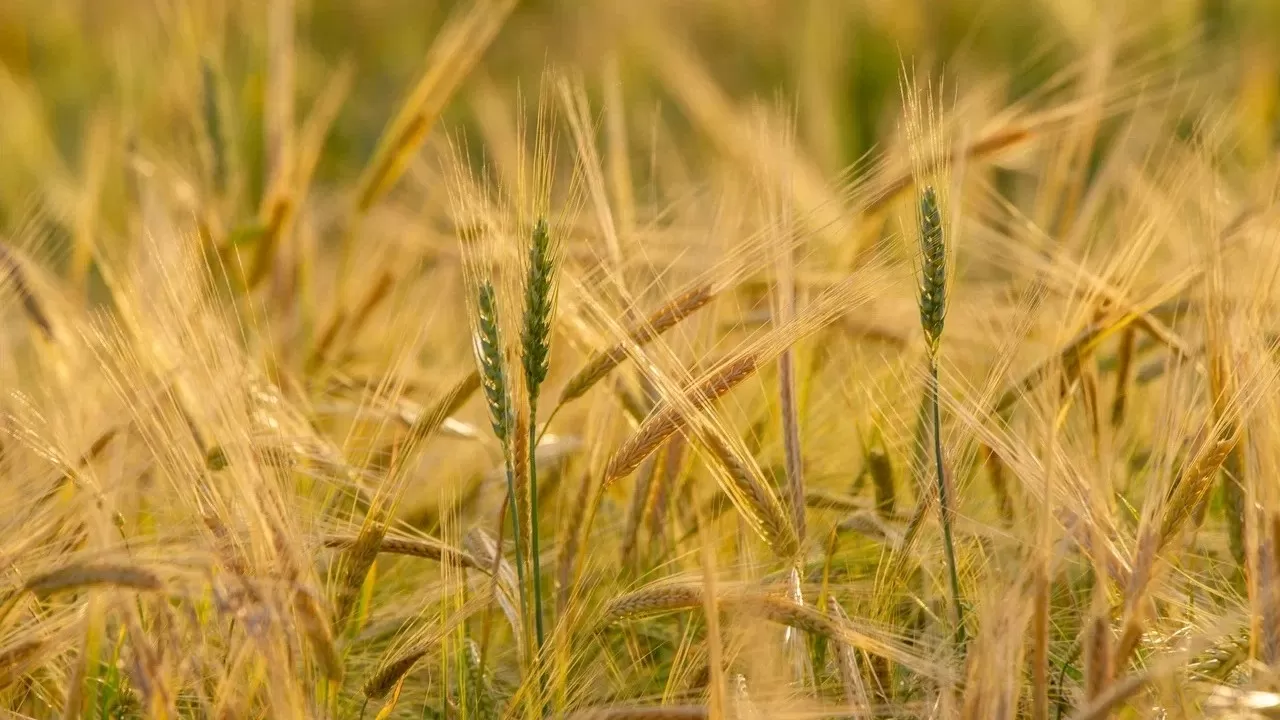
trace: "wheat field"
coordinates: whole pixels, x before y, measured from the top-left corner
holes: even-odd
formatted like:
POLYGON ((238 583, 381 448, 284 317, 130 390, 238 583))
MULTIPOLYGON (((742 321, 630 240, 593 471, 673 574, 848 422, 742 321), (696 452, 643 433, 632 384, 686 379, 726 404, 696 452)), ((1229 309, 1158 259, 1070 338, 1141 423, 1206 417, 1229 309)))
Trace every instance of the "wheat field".
POLYGON ((191 0, 3 0, 0 18, 0 715, 16 718, 574 718, 578 720, 1280 718, 1280 214, 1280 6, 1272 0, 1031 0, 191 0))

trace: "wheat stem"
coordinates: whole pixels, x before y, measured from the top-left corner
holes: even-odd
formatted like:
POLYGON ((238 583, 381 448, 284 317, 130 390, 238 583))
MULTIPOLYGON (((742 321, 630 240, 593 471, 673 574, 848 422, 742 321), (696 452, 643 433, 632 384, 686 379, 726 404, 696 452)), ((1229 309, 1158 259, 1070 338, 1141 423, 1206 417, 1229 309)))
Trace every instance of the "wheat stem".
POLYGON ((934 450, 944 550, 952 598, 956 640, 958 645, 963 646, 965 642, 965 632, 960 590, 952 530, 952 509, 945 476, 942 452, 938 372, 936 358, 931 358, 930 366, 931 374, 931 398, 933 422, 934 450))

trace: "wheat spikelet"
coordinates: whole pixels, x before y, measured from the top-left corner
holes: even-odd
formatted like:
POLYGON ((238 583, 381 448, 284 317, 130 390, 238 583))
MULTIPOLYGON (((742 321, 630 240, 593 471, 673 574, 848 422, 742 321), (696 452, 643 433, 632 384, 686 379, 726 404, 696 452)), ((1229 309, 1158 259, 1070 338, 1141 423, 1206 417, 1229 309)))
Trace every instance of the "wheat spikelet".
POLYGON ((1246 626, 1235 633, 1226 636, 1200 654, 1188 666, 1189 672, 1212 680, 1225 681, 1232 671, 1248 659, 1250 650, 1251 629, 1246 626))
POLYGON ((498 711, 494 704, 493 689, 489 678, 481 661, 479 646, 471 638, 464 639, 463 652, 467 668, 465 679, 467 683, 467 696, 471 707, 476 716, 482 720, 492 720, 498 718, 498 711))
POLYGON ((342 554, 343 573, 337 588, 337 608, 336 619, 339 631, 345 628, 355 607, 357 598, 369 575, 370 570, 379 552, 387 528, 383 521, 371 513, 358 533, 351 541, 342 554))
POLYGON ((427 655, 428 649, 424 647, 418 647, 400 655, 394 660, 379 668, 361 687, 362 694, 369 699, 384 699, 392 689, 421 659, 427 655))
POLYGON ((294 596, 294 608, 298 615, 304 633, 318 657, 328 679, 335 682, 340 681, 344 673, 343 660, 336 647, 329 623, 315 597, 308 592, 299 589, 294 596))
POLYGON ((628 330, 626 341, 618 343, 606 350, 597 352, 587 359, 583 366, 566 384, 558 400, 558 404, 564 404, 583 395, 627 358, 627 348, 631 346, 642 347, 677 325, 683 320, 713 300, 715 296, 714 287, 708 283, 694 287, 679 294, 628 330))
POLYGON ((724 435, 714 429, 708 429, 698 437, 708 449, 727 476, 728 484, 722 486, 738 511, 761 536, 780 559, 792 559, 799 553, 800 544, 790 516, 770 487, 757 465, 725 441, 724 435))
POLYGON ((703 603, 704 595, 704 586, 691 584, 685 585, 666 584, 653 586, 617 597, 607 603, 601 612, 599 626, 603 627, 624 620, 635 620, 669 612, 700 607, 703 603))
POLYGON ((477 358, 480 365, 481 383, 489 412, 490 420, 495 435, 505 446, 509 441, 513 413, 506 375, 505 351, 501 338, 497 313, 497 300, 492 282, 484 281, 478 290, 478 330, 475 341, 477 358))
POLYGON ((945 324, 947 305, 947 252, 937 195, 932 186, 925 186, 921 192, 918 214, 921 260, 921 277, 918 301, 921 323, 930 355, 936 356, 945 324))
POLYGON ((1198 454, 1196 458, 1179 477, 1165 505, 1165 511, 1161 526, 1159 543, 1162 547, 1170 541, 1211 490, 1219 470, 1236 445, 1239 436, 1233 433, 1211 443, 1198 454))
MULTIPOLYGON (((615 452, 605 468, 603 484, 606 488, 615 480, 624 477, 633 471, 666 440, 688 424, 689 418, 670 402, 662 401, 649 415, 641 425, 615 452)), ((757 362, 754 355, 747 355, 724 365, 704 380, 688 390, 684 399, 696 410, 700 410, 727 393, 757 370, 757 362)))
MULTIPOLYGON (((456 548, 434 538, 403 538, 382 536, 375 552, 415 557, 453 563, 485 573, 490 573, 490 567, 469 553, 456 548)), ((332 534, 326 536, 321 540, 324 547, 341 550, 349 550, 360 542, 360 535, 332 534)))
MULTIPOLYGON (((841 641, 834 641, 834 645, 837 665, 841 681, 841 686, 846 706, 845 710, 853 717, 864 717, 872 705, 857 661, 857 653, 855 648, 841 641)), ((849 619, 843 608, 833 595, 827 595, 827 611, 843 623, 848 624, 849 619)))
POLYGON ((86 587, 106 586, 153 592, 162 590, 163 584, 159 576, 149 569, 138 566, 114 564, 72 564, 30 578, 23 586, 26 591, 40 597, 63 591, 86 587))
POLYGON ((558 259, 557 244, 553 242, 545 219, 540 218, 533 229, 526 265, 526 273, 524 290, 525 300, 521 338, 522 342, 522 362, 531 403, 536 407, 539 390, 547 375, 549 367, 551 326, 558 286, 555 276, 558 259))

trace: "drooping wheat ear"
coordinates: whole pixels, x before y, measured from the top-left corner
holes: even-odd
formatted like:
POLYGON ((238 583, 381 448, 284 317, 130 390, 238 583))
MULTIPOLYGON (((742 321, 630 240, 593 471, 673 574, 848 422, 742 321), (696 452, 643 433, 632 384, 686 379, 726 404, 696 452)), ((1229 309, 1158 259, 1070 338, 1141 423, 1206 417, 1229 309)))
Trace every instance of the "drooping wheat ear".
POLYGON ((937 354, 945 322, 947 305, 946 284, 947 265, 946 260, 946 248, 940 211, 937 196, 932 186, 925 186, 921 192, 918 211, 921 259, 921 279, 919 290, 918 305, 922 326, 931 358, 937 354))
POLYGON ((481 366, 482 385, 494 434, 504 447, 508 447, 513 413, 506 375, 505 350, 501 339, 495 290, 491 282, 486 280, 481 285, 478 292, 478 316, 477 353, 481 366))
MULTIPOLYGON (((376 552, 415 557, 453 563, 488 574, 492 569, 471 554, 433 538, 404 538, 382 536, 376 552)), ((331 534, 323 538, 324 547, 342 550, 346 550, 355 546, 359 541, 359 535, 331 534)))
POLYGON ((162 588, 162 582, 159 576, 151 570, 137 566, 114 564, 72 564, 30 578, 24 585, 24 589, 34 595, 42 597, 61 591, 87 587, 113 587, 155 592, 162 588))
POLYGON ((1193 461, 1185 469, 1172 489, 1166 505, 1160 535, 1160 548, 1169 543, 1185 522, 1202 503, 1212 488, 1218 472, 1236 445, 1240 435, 1232 428, 1222 433, 1220 437, 1205 446, 1193 461))
POLYGON ((146 592, 159 592, 163 586, 161 578, 151 570, 142 567, 109 563, 97 564, 82 564, 76 563, 31 577, 22 587, 22 592, 11 593, 0 605, 0 625, 28 593, 41 598, 60 592, 84 588, 111 587, 146 592))
MULTIPOLYGON (((696 311, 711 302, 715 295, 714 287, 708 284, 695 287, 674 297, 647 317, 633 326, 627 333, 628 342, 637 346, 643 346, 672 328, 696 311)), ((593 354, 584 365, 567 383, 557 402, 562 405, 583 395, 626 358, 627 343, 620 342, 605 350, 593 354)))
MULTIPOLYGON (((663 400, 641 425, 619 448, 611 458, 605 469, 603 483, 605 487, 615 480, 624 477, 633 471, 666 440, 689 423, 689 418, 669 401, 663 400)), ((727 364, 687 391, 684 399, 696 410, 700 410, 728 392, 756 371, 758 364, 755 355, 749 354, 727 364)))
POLYGON ((679 610, 701 607, 704 597, 704 586, 697 584, 665 584, 652 586, 614 598, 603 609, 598 625, 602 629, 607 626, 620 621, 641 619, 679 610))
POLYGON ((383 699, 392 689, 429 651, 424 647, 419 646, 401 655, 389 663, 378 669, 364 684, 361 689, 362 694, 369 699, 383 699))
POLYGON ((740 515, 768 544, 779 559, 792 560, 800 554, 800 544, 791 518, 754 461, 727 442, 721 433, 709 428, 701 434, 700 440, 717 462, 726 472, 728 484, 721 487, 733 502, 740 515))
POLYGON ((524 321, 522 335, 522 358, 529 401, 529 415, 527 445, 529 450, 530 546, 534 620, 538 647, 543 647, 544 632, 543 627, 539 534, 537 526, 539 518, 536 456, 538 399, 541 386, 548 374, 551 336, 551 327, 558 286, 556 280, 557 253, 545 219, 539 218, 532 233, 526 269, 524 321))

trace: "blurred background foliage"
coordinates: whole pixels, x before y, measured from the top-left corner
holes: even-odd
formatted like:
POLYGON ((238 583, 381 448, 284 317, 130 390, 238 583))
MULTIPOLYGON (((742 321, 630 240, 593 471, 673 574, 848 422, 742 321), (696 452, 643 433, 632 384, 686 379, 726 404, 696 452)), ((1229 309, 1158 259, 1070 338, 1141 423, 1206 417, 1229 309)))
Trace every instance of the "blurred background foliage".
MULTIPOLYGON (((727 93, 736 98, 783 96, 797 101, 800 137, 826 171, 837 171, 871 151, 896 119, 902 57, 975 78, 1007 77, 1006 100, 1016 101, 1084 54, 1101 34, 1120 35, 1141 25, 1145 44, 1159 45, 1205 66, 1238 66, 1238 95, 1248 130, 1242 134, 1243 152, 1261 153, 1275 135, 1280 4, 1271 0, 1128 0, 1117 2, 1058 0, 523 0, 450 110, 447 119, 465 124, 480 91, 533 87, 546 61, 589 70, 617 61, 629 105, 638 115, 671 105, 647 64, 646 42, 630 27, 638 13, 657 31, 683 40, 727 93)), ((193 150, 199 127, 201 62, 212 63, 229 104, 230 130, 253 197, 263 181, 262 123, 268 3, 259 1, 7 0, 0 4, 0 105, 7 108, 3 135, 2 209, 11 214, 22 193, 40 185, 48 162, 78 167, 94 118, 111 117, 122 131, 168 145, 176 163, 193 150)), ((351 63, 355 84, 334 126, 319 169, 321 180, 345 181, 360 170, 398 100, 420 72, 431 40, 457 3, 416 0, 296 0, 297 100, 302 110, 317 98, 340 63, 351 63)), ((705 141, 689 128, 672 124, 692 146, 705 141)))
MULTIPOLYGON (((1098 2, 1049 0, 523 0, 444 110, 441 130, 492 139, 495 121, 510 122, 509 103, 536 97, 539 80, 548 65, 581 72, 595 109, 611 85, 625 107, 632 187, 657 195, 657 178, 735 151, 716 126, 760 102, 791 103, 799 148, 810 165, 830 182, 851 179, 847 168, 884 150, 901 118, 899 77, 905 63, 947 78, 949 92, 961 96, 981 88, 988 116, 1053 86, 1054 78, 1097 57, 1136 78, 1150 71, 1153 87, 1168 87, 1171 72, 1211 88, 1214 104, 1190 108, 1193 123, 1204 109, 1221 110, 1243 167, 1260 167, 1273 150, 1280 88, 1280 3, 1270 0, 1185 0, 1098 2)), ((339 77, 350 85, 318 154, 311 196, 323 210, 328 198, 347 197, 402 100, 429 65, 427 54, 442 25, 471 4, 414 0, 153 0, 3 0, 0 8, 0 231, 12 237, 37 228, 46 241, 46 265, 56 270, 74 256, 75 234, 129 237, 133 158, 164 163, 192 182, 190 207, 207 213, 209 196, 219 197, 217 213, 234 227, 251 221, 269 202, 271 12, 294 14, 290 102, 280 105, 298 128, 339 77), (222 152, 210 148, 210 126, 222 135, 222 152)), ((318 221, 317 242, 335 243, 340 224, 318 221)), ((71 259, 70 273, 93 276, 90 261, 71 259)), ((1103 126, 1097 153, 1105 152, 1108 128, 1103 126)))

